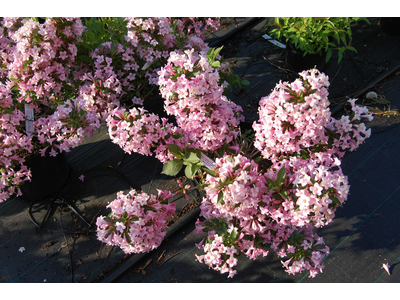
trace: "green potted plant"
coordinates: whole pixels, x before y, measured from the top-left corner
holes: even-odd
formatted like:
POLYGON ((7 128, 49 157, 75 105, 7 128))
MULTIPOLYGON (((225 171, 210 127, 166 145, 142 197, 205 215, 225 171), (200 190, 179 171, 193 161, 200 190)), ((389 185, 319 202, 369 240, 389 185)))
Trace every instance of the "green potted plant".
MULTIPOLYGON (((346 50, 357 51, 351 44, 352 35, 351 24, 358 22, 361 19, 369 23, 366 18, 354 17, 275 17, 274 22, 275 28, 269 32, 275 38, 286 43, 287 47, 288 63, 294 67, 301 58, 309 60, 316 59, 316 63, 321 69, 324 64, 329 61, 334 50, 338 50, 338 64, 342 59, 343 55, 346 50)), ((306 69, 314 66, 303 67, 298 66, 302 69, 306 69)))

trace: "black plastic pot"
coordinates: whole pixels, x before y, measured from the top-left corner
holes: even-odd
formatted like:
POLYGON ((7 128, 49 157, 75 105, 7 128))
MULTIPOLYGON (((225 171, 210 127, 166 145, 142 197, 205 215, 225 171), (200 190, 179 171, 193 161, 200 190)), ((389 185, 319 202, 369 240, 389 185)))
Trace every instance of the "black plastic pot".
POLYGON ((382 30, 386 33, 393 36, 399 36, 400 34, 400 17, 383 17, 381 18, 380 19, 380 25, 382 30))
POLYGON ((63 186, 68 178, 70 168, 64 152, 55 157, 49 156, 43 156, 37 155, 27 160, 25 164, 31 171, 31 181, 24 182, 20 187, 21 191, 23 195, 20 198, 25 201, 31 202, 37 202, 49 196, 58 192, 63 186))
POLYGON ((306 54, 305 56, 303 51, 296 48, 290 43, 286 43, 286 62, 292 67, 295 72, 300 72, 304 70, 314 69, 315 65, 318 70, 322 71, 325 66, 325 61, 326 57, 325 53, 321 55, 313 54, 306 54))

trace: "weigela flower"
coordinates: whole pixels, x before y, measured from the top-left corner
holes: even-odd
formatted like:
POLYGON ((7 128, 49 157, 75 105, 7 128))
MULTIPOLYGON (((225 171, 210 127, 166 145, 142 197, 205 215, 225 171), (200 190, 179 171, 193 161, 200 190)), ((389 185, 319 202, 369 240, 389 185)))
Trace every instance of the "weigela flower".
POLYGON ((92 135, 95 128, 100 128, 100 123, 97 115, 92 112, 88 112, 84 109, 82 100, 81 102, 79 98, 71 100, 68 100, 63 104, 57 107, 56 111, 51 116, 40 118, 34 122, 35 131, 38 139, 44 148, 41 151, 43 157, 48 148, 50 148, 50 155, 54 156, 63 151, 68 152, 70 148, 73 148, 77 146, 87 137, 92 135))
POLYGON ((20 195, 19 184, 30 179, 30 172, 24 165, 25 157, 38 152, 44 155, 49 148, 50 155, 55 155, 60 152, 68 151, 70 147, 75 147, 86 136, 91 134, 94 127, 98 126, 98 122, 95 117, 87 113, 78 100, 69 100, 74 98, 74 82, 72 72, 76 65, 77 48, 75 44, 80 42, 84 27, 79 18, 49 18, 42 24, 29 18, 3 18, 0 37, 1 73, 4 79, 1 83, 0 98, 1 102, 0 115, 2 126, 0 136, 1 144, 0 148, 1 156, 0 167, 1 171, 0 196, 0 203, 13 194, 20 195), (24 126, 29 117, 23 113, 28 105, 32 110, 32 114, 29 118, 30 126, 24 126))
POLYGON ((214 68, 208 63, 208 59, 205 52, 196 52, 192 49, 181 52, 171 52, 167 65, 160 70, 158 83, 160 87, 160 91, 165 100, 164 108, 167 113, 175 116, 179 128, 181 128, 185 135, 191 142, 191 147, 207 151, 214 151, 223 145, 231 142, 238 134, 239 130, 238 126, 240 122, 244 120, 244 116, 240 116, 241 107, 228 100, 223 94, 224 89, 219 84, 219 76, 218 69, 214 68))
POLYGON ((347 149, 354 150, 370 135, 370 129, 366 130, 365 125, 360 122, 361 118, 372 119, 372 115, 366 109, 355 105, 355 99, 350 99, 353 113, 351 117, 343 116, 338 120, 332 117, 329 110, 328 91, 329 84, 328 77, 315 69, 299 73, 302 77, 291 83, 280 81, 269 96, 261 98, 259 111, 260 119, 252 124, 256 134, 254 146, 259 149, 264 157, 276 162, 282 156, 290 156, 294 153, 299 153, 327 166, 331 166, 337 163, 336 157, 341 158, 347 149))
POLYGON ((309 278, 315 277, 318 273, 322 273, 324 267, 321 263, 322 261, 329 252, 329 248, 327 247, 322 248, 324 244, 323 239, 312 231, 312 226, 304 226, 292 233, 287 240, 279 244, 278 249, 280 249, 277 253, 282 257, 286 256, 288 258, 285 262, 281 261, 287 273, 292 275, 307 270, 310 272, 309 278))
POLYGON ((112 142, 117 144, 127 153, 135 152, 144 155, 152 155, 154 153, 159 160, 164 163, 174 158, 174 157, 168 150, 167 144, 175 144, 180 145, 182 149, 189 141, 184 138, 181 130, 177 127, 167 122, 166 118, 160 118, 156 115, 152 113, 148 113, 144 108, 134 108, 127 111, 122 108, 118 108, 114 109, 107 119, 107 123, 109 130, 109 134, 112 142))
POLYGON ((84 28, 79 18, 47 18, 43 25, 31 19, 24 20, 22 26, 13 32, 9 32, 9 38, 13 46, 7 57, 8 77, 14 86, 18 87, 19 101, 25 100, 28 103, 33 102, 36 109, 40 111, 40 104, 51 104, 50 100, 59 97, 64 84, 68 82, 68 78, 75 63, 75 59, 77 54, 75 43, 79 41, 84 28), (69 27, 69 35, 67 36, 60 33, 69 27))
POLYGON ((206 218, 204 222, 196 221, 196 233, 208 232, 206 243, 201 246, 207 254, 198 256, 198 260, 207 264, 214 269, 223 273, 229 271, 229 277, 233 276, 236 272, 231 269, 237 264, 235 258, 242 252, 251 259, 255 259, 261 255, 265 256, 269 253, 263 249, 259 242, 262 234, 271 229, 269 224, 264 223, 265 217, 260 210, 263 199, 263 195, 267 190, 265 178, 259 173, 257 163, 241 155, 235 156, 226 155, 220 159, 216 159, 214 171, 217 176, 207 175, 205 191, 207 196, 202 200, 200 216, 206 218), (217 260, 209 260, 209 253, 219 255, 217 260), (229 256, 225 253, 229 251, 229 256))
POLYGON ((320 143, 324 143, 328 141, 325 135, 325 127, 328 123, 330 118, 330 114, 327 88, 329 84, 325 75, 316 70, 312 70, 308 72, 299 73, 303 77, 291 83, 285 82, 279 82, 273 91, 266 97, 261 98, 259 112, 259 121, 253 123, 253 128, 256 133, 256 139, 253 146, 259 149, 264 157, 271 160, 277 160, 280 155, 285 155, 297 152, 301 152, 302 149, 311 147, 320 143))
POLYGON ((272 217, 275 221, 284 225, 290 224, 299 227, 312 224, 316 227, 321 227, 330 223, 334 219, 336 208, 343 205, 347 198, 349 190, 349 185, 346 177, 339 166, 334 169, 329 168, 312 160, 308 160, 296 157, 292 157, 287 160, 282 160, 273 164, 265 174, 268 179, 268 195, 271 199, 266 201, 267 205, 263 209, 267 208, 272 217), (282 183, 279 187, 275 182, 276 181, 280 170, 285 170, 285 175, 282 183))
POLYGON ((157 196, 144 193, 133 189, 126 194, 122 191, 117 193, 117 198, 106 207, 111 208, 111 212, 107 217, 101 216, 96 220, 97 230, 97 236, 99 240, 113 246, 118 246, 127 254, 144 252, 148 252, 158 247, 161 243, 165 235, 166 223, 167 218, 175 212, 175 203, 168 203, 168 199, 174 195, 171 192, 159 190, 157 196))
POLYGON ((24 126, 25 116, 21 111, 12 107, 11 91, 8 86, 0 82, 0 203, 6 200, 14 194, 20 195, 21 193, 19 186, 22 182, 30 180, 31 176, 30 170, 24 165, 25 159, 21 154, 28 154, 32 152, 33 145, 31 139, 26 135, 21 133, 18 129, 19 127, 24 126))

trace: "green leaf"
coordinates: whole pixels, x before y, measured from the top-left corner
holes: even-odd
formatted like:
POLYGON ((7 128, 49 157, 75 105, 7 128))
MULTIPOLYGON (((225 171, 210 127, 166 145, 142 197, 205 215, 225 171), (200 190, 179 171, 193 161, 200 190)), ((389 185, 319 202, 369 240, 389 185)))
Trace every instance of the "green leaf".
POLYGON ((49 40, 43 40, 43 42, 50 42, 48 43, 54 44, 54 41, 51 39, 47 39, 49 40))
POLYGON ((248 85, 251 83, 247 80, 241 80, 240 83, 242 85, 248 85))
POLYGON ((286 190, 283 190, 281 193, 284 198, 288 200, 290 200, 290 199, 286 190))
POLYGON ((342 206, 342 203, 340 202, 338 198, 332 195, 328 198, 331 198, 329 199, 333 201, 331 202, 333 202, 339 206, 343 207, 342 206))
POLYGON ((183 153, 181 149, 178 145, 174 144, 168 144, 167 146, 170 153, 174 155, 174 156, 178 158, 183 159, 183 153))
POLYGON ((215 61, 210 65, 214 68, 219 68, 220 66, 220 62, 219 61, 215 61))
POLYGON ((200 161, 201 154, 197 151, 188 151, 185 153, 184 160, 185 162, 192 163, 196 163, 200 161))
POLYGON ((224 204, 223 197, 223 191, 220 191, 218 194, 218 198, 217 203, 219 203, 224 204))
POLYGON ((271 179, 267 177, 264 178, 267 180, 268 184, 268 188, 273 189, 275 186, 275 182, 271 179))
POLYGON ((89 56, 85 55, 79 55, 78 58, 80 60, 83 62, 90 63, 92 62, 92 60, 89 56))
POLYGON ((215 49, 214 56, 215 57, 218 55, 223 48, 225 46, 221 46, 220 48, 215 49))
POLYGON ((185 169, 185 176, 189 179, 193 180, 194 177, 199 169, 200 168, 198 164, 188 164, 185 169))
POLYGON ((226 223, 223 223, 221 226, 220 233, 222 233, 222 235, 225 235, 227 232, 227 228, 228 230, 226 223))
POLYGON ((214 171, 207 168, 205 168, 204 171, 208 174, 214 177, 218 177, 218 173, 214 171))
POLYGON ((114 55, 115 41, 112 41, 111 48, 110 47, 111 56, 115 56, 114 55))
POLYGON ((231 241, 236 241, 237 237, 237 233, 235 228, 234 228, 231 233, 230 236, 231 241))
POLYGON ((174 159, 174 160, 168 162, 163 165, 163 169, 161 173, 164 174, 171 176, 176 176, 182 168, 183 164, 183 161, 178 159, 174 159))
POLYGON ((284 181, 286 174, 286 169, 284 165, 279 171, 277 177, 277 182, 279 186, 283 184, 284 182, 284 181))
POLYGON ((332 55, 332 49, 328 49, 326 56, 326 61, 327 63, 330 59, 332 55))
POLYGON ((338 63, 340 63, 342 59, 343 55, 343 51, 339 51, 338 56, 338 63))
POLYGON ((355 48, 352 46, 346 46, 346 49, 352 51, 357 52, 355 48))

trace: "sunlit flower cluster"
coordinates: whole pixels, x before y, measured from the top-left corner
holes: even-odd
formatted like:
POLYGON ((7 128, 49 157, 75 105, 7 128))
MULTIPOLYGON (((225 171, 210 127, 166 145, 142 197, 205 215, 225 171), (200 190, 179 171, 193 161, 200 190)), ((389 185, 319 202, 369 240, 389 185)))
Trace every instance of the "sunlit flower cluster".
POLYGON ((137 57, 141 63, 143 69, 146 70, 153 65, 145 74, 151 84, 157 84, 158 77, 157 72, 157 68, 165 64, 165 60, 169 57, 169 53, 175 49, 194 48, 199 51, 208 48, 207 44, 204 41, 204 34, 209 28, 218 29, 219 25, 219 18, 204 18, 190 17, 182 18, 160 17, 145 18, 134 17, 130 18, 126 18, 128 31, 125 40, 135 47, 137 57))
MULTIPOLYGON (((80 18, 47 18, 41 23, 32 18, 16 18, 4 17, 2 21, 0 33, 0 119, 0 203, 15 194, 20 195, 19 185, 30 178, 30 172, 24 164, 26 157, 33 153, 56 155, 78 145, 105 121, 112 142, 117 144, 127 153, 153 155, 164 164, 163 173, 177 173, 184 165, 186 177, 197 176, 206 194, 201 205, 201 220, 196 221, 195 233, 208 235, 197 245, 205 254, 196 256, 198 261, 231 278, 237 273, 235 269, 242 254, 253 260, 268 255, 267 246, 276 252, 287 272, 293 274, 308 270, 312 278, 323 270, 322 261, 330 251, 323 239, 312 231, 333 222, 337 207, 345 204, 349 191, 349 184, 340 166, 345 150, 353 151, 372 133, 361 120, 373 118, 368 109, 356 105, 356 99, 347 100, 352 113, 337 119, 331 116, 328 98, 329 77, 315 69, 299 73, 300 77, 292 82, 279 82, 271 93, 259 101, 259 120, 253 123, 254 138, 245 142, 239 126, 244 119, 241 107, 225 97, 229 66, 221 61, 220 49, 210 49, 204 39, 205 30, 219 27, 219 18, 119 18, 119 40, 99 43, 88 53, 80 55, 83 48, 78 48, 85 30, 80 18), (165 113, 176 118, 175 123, 146 110, 143 106, 157 88, 164 101, 165 113)), ((126 254, 152 251, 160 245, 165 235, 167 220, 175 211, 175 204, 167 201, 175 194, 159 190, 157 197, 133 189, 126 193, 121 190, 107 207, 112 213, 97 219, 97 236, 100 241, 121 248, 126 254)), ((182 193, 187 198, 191 187, 178 182, 182 193)))
POLYGON ((20 21, 23 25, 13 32, 11 29, 8 38, 12 43, 11 45, 12 49, 8 48, 8 55, 5 60, 8 70, 7 77, 11 86, 15 86, 18 90, 18 102, 32 103, 37 111, 40 112, 42 108, 42 104, 48 105, 59 101, 66 84, 70 82, 70 75, 76 59, 77 53, 77 48, 76 43, 80 40, 84 27, 81 22, 80 18, 49 18, 42 24, 31 19, 9 18, 4 18, 3 25, 6 28, 13 27, 15 22, 20 21))
POLYGON ((204 255, 196 256, 199 261, 222 273, 229 272, 229 277, 233 276, 236 272, 231 264, 232 258, 236 258, 243 253, 251 259, 256 259, 260 256, 266 256, 268 252, 263 245, 268 244, 281 257, 289 258, 283 265, 288 273, 292 274, 306 270, 310 270, 310 276, 313 277, 324 268, 320 263, 326 252, 330 250, 326 247, 321 250, 323 239, 312 233, 312 228, 327 225, 333 218, 337 205, 341 205, 347 197, 348 186, 346 180, 339 171, 331 172, 323 166, 315 169, 304 160, 283 161, 272 166, 265 172, 258 170, 258 166, 255 162, 240 155, 228 156, 216 160, 215 175, 207 175, 206 197, 201 204, 201 215, 206 220, 196 222, 196 228, 195 233, 207 232, 207 238, 198 246, 204 250, 204 255), (336 203, 329 199, 336 196, 336 203), (228 248, 232 249, 228 256, 226 252, 228 248))
POLYGON ((104 121, 110 112, 117 107, 137 105, 142 106, 147 98, 154 93, 158 78, 157 71, 165 64, 170 52, 175 49, 179 49, 189 47, 206 48, 207 44, 201 38, 210 24, 217 29, 220 20, 216 18, 145 18, 134 17, 125 19, 127 32, 125 36, 126 43, 110 42, 103 43, 90 54, 93 64, 85 64, 80 71, 76 73, 77 79, 82 80, 83 84, 79 88, 79 93, 85 101, 87 108, 101 114, 104 121), (197 40, 197 44, 190 41, 197 40))
POLYGON ((237 137, 239 130, 238 124, 245 119, 240 114, 242 108, 226 98, 223 94, 224 90, 224 85, 220 85, 219 68, 212 67, 205 52, 196 52, 192 49, 181 52, 171 52, 168 62, 159 73, 159 84, 161 94, 165 100, 164 105, 165 111, 169 114, 175 116, 177 123, 191 142, 191 147, 207 151, 213 151, 220 147, 225 143, 228 144, 237 137))
POLYGON ((310 272, 309 277, 314 278, 318 273, 322 273, 325 266, 321 264, 323 259, 329 254, 329 248, 325 246, 323 238, 314 233, 311 226, 305 226, 297 230, 296 230, 284 241, 279 244, 275 244, 271 246, 281 258, 286 257, 287 261, 280 261, 288 274, 294 275, 306 270, 310 272))
POLYGON ((40 152, 43 157, 49 149, 50 156, 55 156, 59 153, 64 152, 69 152, 71 148, 75 148, 86 138, 92 135, 95 128, 99 128, 100 124, 99 119, 96 114, 90 111, 86 111, 82 101, 78 98, 66 101, 57 107, 54 113, 46 117, 38 118, 33 124, 38 141, 42 144, 42 148, 40 152))
POLYGON ((311 225, 318 228, 327 225, 333 220, 337 206, 341 206, 346 201, 349 190, 349 185, 347 180, 347 176, 344 176, 340 167, 333 168, 329 168, 312 160, 294 157, 289 159, 285 159, 273 164, 265 174, 268 179, 268 191, 269 198, 265 201, 267 205, 262 209, 268 209, 270 216, 278 223, 284 225, 292 225, 299 227, 311 225), (279 170, 285 177, 277 185, 277 181, 280 175, 279 170))
POLYGON ((290 156, 296 153, 304 153, 321 163, 332 165, 335 161, 335 157, 342 158, 346 149, 355 150, 370 134, 370 130, 366 130, 365 124, 360 123, 361 118, 371 119, 372 115, 366 109, 355 105, 356 98, 348 101, 352 104, 353 117, 343 116, 338 121, 330 115, 328 93, 329 82, 327 76, 315 69, 299 73, 301 77, 292 82, 280 82, 268 96, 261 98, 259 110, 259 121, 254 122, 253 127, 256 134, 255 147, 260 150, 265 158, 276 161, 282 156, 290 156))
POLYGON ((282 258, 287 258, 282 263, 288 273, 293 274, 308 270, 311 278, 323 271, 322 260, 329 251, 322 238, 313 233, 313 229, 325 226, 334 220, 336 208, 343 205, 349 193, 349 184, 340 167, 340 160, 347 149, 354 150, 370 135, 370 131, 366 129, 360 118, 373 119, 367 109, 355 105, 355 99, 349 100, 353 114, 337 120, 330 116, 329 103, 327 99, 329 82, 325 75, 316 70, 301 72, 301 78, 291 83, 279 83, 269 96, 260 100, 260 121, 254 123, 253 127, 256 133, 254 146, 260 150, 264 160, 270 161, 264 169, 259 169, 259 165, 252 160, 241 155, 226 155, 215 160, 215 168, 208 172, 204 181, 206 195, 201 206, 201 215, 205 220, 196 222, 196 233, 207 233, 207 237, 198 246, 204 250, 205 254, 196 257, 199 261, 222 273, 229 272, 229 278, 236 273, 227 260, 243 253, 251 259, 267 255, 264 245, 268 245, 282 258), (225 254, 227 247, 235 247, 232 255, 225 254))
POLYGON ((150 251, 158 247, 161 243, 166 233, 165 231, 167 218, 175 212, 175 203, 168 203, 168 199, 174 196, 170 192, 158 190, 158 196, 151 195, 131 189, 126 195, 123 191, 117 192, 117 198, 106 207, 111 209, 111 213, 107 216, 99 216, 96 223, 97 227, 97 236, 100 241, 112 246, 119 246, 126 254, 146 252, 150 251))
MULTIPOLYGON (((23 164, 26 156, 33 153, 56 155, 76 146, 93 133, 94 128, 99 127, 99 122, 105 120, 111 112, 125 106, 142 105, 145 98, 154 93, 158 77, 157 71, 165 64, 171 50, 192 47, 203 50, 207 45, 203 39, 205 30, 219 27, 219 18, 126 18, 123 27, 118 29, 126 32, 125 38, 118 41, 108 41, 101 44, 90 53, 86 53, 86 46, 81 44, 87 31, 80 18, 42 18, 39 23, 39 18, 5 17, 1 20, 0 41, 0 73, 2 78, 1 97, 2 107, 0 111, 2 121, 1 138, 2 142, 1 173, 1 202, 14 194, 21 195, 18 187, 21 182, 29 179, 30 173, 23 164), (28 121, 27 106, 30 111, 28 121)), ((157 157, 164 162, 171 158, 166 145, 157 140, 157 157)), ((171 125, 169 129, 161 132, 175 136, 176 128, 171 125)), ((163 142, 174 142, 180 138, 168 137, 160 135, 165 138, 163 142)))
POLYGON ((118 144, 123 150, 129 154, 133 152, 145 155, 151 155, 154 153, 159 160, 164 163, 172 159, 173 155, 168 150, 167 144, 177 144, 182 148, 186 145, 188 141, 183 135, 182 130, 170 123, 168 123, 166 118, 161 118, 153 113, 149 113, 143 108, 134 108, 127 110, 121 108, 117 108, 107 117, 107 123, 109 131, 109 135, 113 143, 118 144))
POLYGON ((196 222, 196 233, 202 233, 205 229, 208 233, 206 242, 202 247, 206 254, 196 257, 199 261, 222 273, 229 271, 229 278, 237 272, 231 269, 235 265, 228 263, 229 259, 243 253, 253 260, 261 255, 265 256, 269 253, 258 245, 258 239, 269 227, 264 222, 267 218, 261 211, 264 194, 267 190, 266 180, 258 170, 258 165, 253 161, 243 156, 226 156, 216 160, 214 171, 216 175, 207 175, 206 180, 207 184, 205 188, 206 196, 201 205, 201 215, 207 220, 196 222), (226 255, 227 247, 231 249, 230 256, 226 255))

